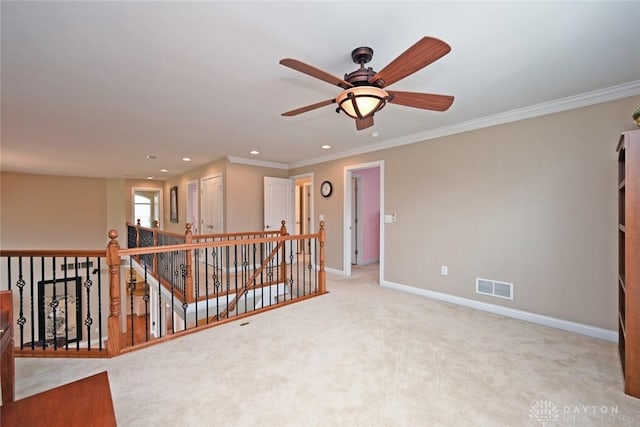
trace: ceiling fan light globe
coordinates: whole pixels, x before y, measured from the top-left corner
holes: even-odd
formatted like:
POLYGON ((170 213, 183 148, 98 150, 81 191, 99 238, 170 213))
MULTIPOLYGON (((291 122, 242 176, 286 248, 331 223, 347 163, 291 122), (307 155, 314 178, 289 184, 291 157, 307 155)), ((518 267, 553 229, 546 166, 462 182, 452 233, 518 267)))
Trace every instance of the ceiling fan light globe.
POLYGON ((340 109, 354 119, 363 119, 371 116, 376 112, 383 108, 389 95, 386 91, 380 88, 372 86, 356 86, 343 91, 336 97, 336 101, 340 109))

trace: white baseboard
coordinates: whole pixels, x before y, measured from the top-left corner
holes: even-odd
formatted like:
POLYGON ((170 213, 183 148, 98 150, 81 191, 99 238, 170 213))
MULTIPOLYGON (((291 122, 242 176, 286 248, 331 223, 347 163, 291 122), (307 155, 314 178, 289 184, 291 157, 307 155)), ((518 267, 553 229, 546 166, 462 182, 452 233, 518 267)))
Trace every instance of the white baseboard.
POLYGON ((325 267, 325 272, 328 273, 340 276, 344 276, 345 274, 343 270, 341 270, 325 267))
POLYGON ((508 317, 526 321, 584 335, 612 342, 618 342, 618 332, 614 330, 610 330, 565 320, 506 307, 482 302, 465 298, 419 288, 395 283, 387 281, 383 281, 382 286, 388 288, 397 290, 451 303, 476 309, 508 317))
POLYGON ((358 263, 357 265, 360 266, 365 266, 377 263, 379 262, 379 258, 373 258, 375 259, 364 260, 358 263))

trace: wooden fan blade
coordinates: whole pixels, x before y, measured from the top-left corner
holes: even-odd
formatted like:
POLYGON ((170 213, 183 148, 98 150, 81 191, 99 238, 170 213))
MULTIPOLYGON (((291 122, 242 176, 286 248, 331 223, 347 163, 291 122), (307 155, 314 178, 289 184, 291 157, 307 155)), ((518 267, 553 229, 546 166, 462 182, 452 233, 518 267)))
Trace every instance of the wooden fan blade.
POLYGON ((386 91, 393 97, 388 102, 405 106, 438 111, 446 111, 452 104, 454 100, 453 96, 433 94, 396 91, 386 91))
POLYGON ((374 122, 373 116, 369 116, 369 117, 362 119, 355 119, 356 123, 356 129, 358 130, 362 130, 367 128, 373 126, 374 122))
POLYGON ((383 87, 388 86, 397 81, 404 78, 434 62, 445 55, 452 49, 448 44, 438 39, 430 37, 424 37, 409 48, 379 72, 369 79, 369 83, 373 84, 381 78, 384 82, 383 87))
POLYGON ((337 86, 347 89, 352 87, 352 84, 329 73, 297 60, 289 58, 285 58, 278 63, 293 69, 337 86))
POLYGON ((298 109, 293 110, 280 114, 283 116, 293 116, 325 106, 335 103, 335 99, 331 99, 329 100, 323 101, 313 104, 298 108, 298 109))

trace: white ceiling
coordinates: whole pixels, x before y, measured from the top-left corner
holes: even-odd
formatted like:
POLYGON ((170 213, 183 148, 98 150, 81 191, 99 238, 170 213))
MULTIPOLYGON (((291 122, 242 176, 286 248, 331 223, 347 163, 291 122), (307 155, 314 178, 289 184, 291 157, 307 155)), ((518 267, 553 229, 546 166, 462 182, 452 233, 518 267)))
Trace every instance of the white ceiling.
POLYGON ((1 169, 6 171, 92 177, 169 177, 226 156, 297 165, 382 146, 419 141, 429 135, 470 123, 492 122, 487 117, 535 105, 613 87, 624 88, 615 92, 617 97, 640 94, 640 4, 630 2, 284 2, 1 2, 1 169), (362 45, 375 49, 371 66, 378 71, 423 36, 438 37, 451 45, 452 53, 390 87, 395 90, 449 94, 457 98, 447 112, 434 112, 390 104, 377 114, 375 127, 358 132, 352 119, 335 113, 335 104, 294 117, 280 117, 282 112, 335 97, 341 89, 278 64, 283 57, 295 58, 340 77, 358 67, 350 59, 351 50, 362 45), (328 152, 319 147, 328 143, 334 147, 328 152), (252 157, 248 151, 255 149, 262 154, 252 157), (188 164, 181 160, 185 155, 194 160, 188 164), (378 140, 369 136, 379 131, 378 140))

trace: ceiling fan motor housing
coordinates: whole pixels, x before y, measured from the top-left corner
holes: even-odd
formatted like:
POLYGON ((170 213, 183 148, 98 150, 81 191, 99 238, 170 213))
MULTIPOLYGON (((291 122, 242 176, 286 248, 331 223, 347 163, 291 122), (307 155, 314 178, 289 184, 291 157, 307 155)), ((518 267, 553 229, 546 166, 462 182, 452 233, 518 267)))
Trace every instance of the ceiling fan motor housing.
MULTIPOLYGON (((369 47, 358 47, 352 51, 351 55, 353 62, 360 65, 359 69, 350 73, 345 74, 344 80, 356 86, 372 85, 369 82, 370 78, 374 76, 377 72, 371 67, 365 68, 364 64, 370 62, 373 56, 373 49, 369 47)), ((381 87, 381 85, 376 82, 377 86, 381 87)))

